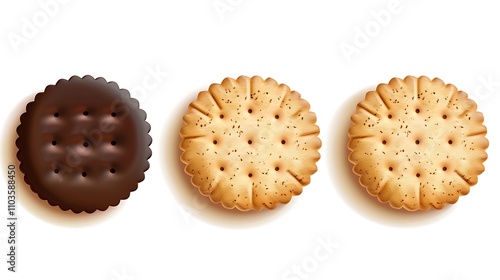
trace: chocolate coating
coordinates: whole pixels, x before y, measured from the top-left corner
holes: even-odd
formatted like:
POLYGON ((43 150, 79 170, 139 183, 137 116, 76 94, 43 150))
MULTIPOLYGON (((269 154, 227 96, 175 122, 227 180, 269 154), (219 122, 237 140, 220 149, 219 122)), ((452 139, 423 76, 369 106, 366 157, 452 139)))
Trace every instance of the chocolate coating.
POLYGON ((37 94, 34 101, 28 104, 17 129, 18 137, 16 144, 19 150, 17 156, 20 161, 20 169, 25 175, 24 180, 40 198, 55 206, 78 213, 83 211, 91 213, 98 209, 104 211, 110 206, 117 206, 122 199, 127 199, 145 177, 144 173, 149 167, 148 160, 151 156, 150 144, 152 140, 148 133, 151 127, 146 121, 146 113, 140 109, 138 101, 130 97, 130 93, 113 82, 108 83, 105 79, 88 76, 80 77, 74 76, 67 80, 60 80, 54 85, 50 85, 42 92, 37 94))

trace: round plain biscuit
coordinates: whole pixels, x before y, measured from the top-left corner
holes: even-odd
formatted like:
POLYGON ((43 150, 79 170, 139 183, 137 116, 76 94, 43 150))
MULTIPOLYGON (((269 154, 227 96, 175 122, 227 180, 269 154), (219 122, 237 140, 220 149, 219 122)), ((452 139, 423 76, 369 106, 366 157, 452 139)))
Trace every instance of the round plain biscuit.
POLYGON ((236 208, 242 211, 267 209, 274 209, 279 204, 287 204, 293 196, 301 194, 303 187, 310 183, 310 176, 317 171, 316 163, 320 157, 319 150, 321 143, 315 114, 309 111, 310 105, 296 92, 270 78, 265 80, 257 76, 251 77, 241 76, 237 79, 227 78, 220 84, 212 84, 207 91, 200 92, 196 100, 189 105, 187 114, 183 117, 184 125, 180 131, 181 139, 180 147, 182 151, 181 160, 185 165, 185 172, 191 176, 191 182, 204 195, 209 197, 211 201, 229 209, 236 208))
POLYGON ((62 78, 54 85, 48 85, 45 90, 36 94, 33 100, 26 105, 26 111, 20 116, 20 124, 16 129, 18 136, 15 143, 18 148, 17 157, 20 163, 20 170, 24 175, 24 180, 41 199, 65 211, 93 213, 97 210, 104 211, 111 206, 116 206, 138 188, 138 184, 145 179, 145 173, 149 168, 148 160, 152 154, 150 147, 152 139, 149 133, 151 125, 146 121, 146 113, 140 108, 137 100, 130 97, 129 91, 121 88, 114 82, 109 82, 101 77, 97 78, 87 75, 82 77, 74 76, 67 80, 62 78))
POLYGON ((426 76, 417 77, 408 76, 404 79, 394 78, 387 84, 379 84, 375 91, 368 92, 364 100, 358 103, 355 114, 351 116, 352 124, 348 132, 349 140, 348 147, 350 151, 349 160, 353 165, 353 172, 359 176, 359 183, 381 202, 387 202, 394 208, 403 208, 410 211, 434 208, 441 209, 446 205, 456 203, 460 196, 468 194, 471 187, 478 182, 478 175, 484 171, 483 163, 487 158, 486 149, 490 143, 485 137, 487 130, 483 123, 483 114, 477 111, 476 103, 468 98, 467 94, 437 78, 431 80, 426 76))

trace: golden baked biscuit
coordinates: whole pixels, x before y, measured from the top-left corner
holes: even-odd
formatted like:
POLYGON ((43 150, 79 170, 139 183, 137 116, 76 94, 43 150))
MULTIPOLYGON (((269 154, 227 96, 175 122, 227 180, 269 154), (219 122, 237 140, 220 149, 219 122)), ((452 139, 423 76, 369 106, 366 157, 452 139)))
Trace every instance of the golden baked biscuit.
POLYGON ((352 124, 348 132, 350 140, 348 146, 350 151, 349 160, 354 164, 353 171, 359 176, 359 182, 370 194, 378 197, 379 201, 388 203, 394 208, 404 208, 411 211, 415 210, 440 209, 446 205, 456 203, 459 196, 469 194, 470 187, 478 183, 478 175, 484 171, 483 163, 487 158, 486 149, 489 143, 485 137, 487 130, 483 123, 483 114, 477 111, 476 103, 468 98, 467 94, 436 78, 432 80, 424 76, 418 78, 409 76, 404 79, 394 78, 387 84, 379 84, 375 91, 368 92, 364 100, 357 104, 356 112, 351 118, 352 124))
POLYGON ((242 211, 259 210, 264 208, 273 209, 279 204, 287 204, 293 196, 301 193, 304 186, 310 183, 310 176, 317 171, 316 163, 320 157, 318 150, 322 144, 318 137, 319 128, 316 124, 316 115, 309 111, 310 106, 297 92, 293 91, 287 86, 269 78, 265 80, 257 76, 251 77, 241 76, 237 79, 227 78, 220 84, 212 84, 207 91, 200 92, 196 100, 189 105, 187 114, 183 117, 184 125, 180 131, 181 139, 180 147, 182 151, 181 160, 185 165, 185 172, 191 176, 191 182, 204 195, 209 197, 212 202, 220 203, 226 208, 236 208, 242 211))

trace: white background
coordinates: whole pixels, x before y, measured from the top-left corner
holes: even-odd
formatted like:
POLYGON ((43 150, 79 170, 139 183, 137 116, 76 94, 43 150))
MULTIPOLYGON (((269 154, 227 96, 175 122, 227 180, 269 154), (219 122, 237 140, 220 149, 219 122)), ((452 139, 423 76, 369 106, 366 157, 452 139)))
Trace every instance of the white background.
POLYGON ((498 222, 500 191, 495 167, 499 164, 498 95, 500 91, 500 52, 498 8, 495 1, 378 1, 247 1, 243 0, 151 1, 31 1, 2 1, 0 5, 0 48, 2 181, 6 187, 7 164, 15 162, 15 128, 27 102, 46 86, 73 75, 102 76, 133 92, 148 115, 153 140, 150 167, 139 189, 117 207, 90 215, 74 215, 49 206, 38 198, 22 183, 21 174, 17 176, 18 199, 18 273, 7 272, 7 221, 7 187, 0 192, 0 229, 0 279, 87 279, 100 280, 181 279, 422 279, 437 280, 499 279, 500 233, 498 222), (200 91, 225 78, 239 75, 271 77, 301 93, 317 116, 323 145, 317 173, 301 195, 276 210, 247 213, 228 211, 210 203, 191 186, 179 160, 178 132, 188 105, 200 91), (347 160, 346 133, 356 103, 378 84, 407 75, 438 77, 468 93, 484 114, 490 142, 486 170, 469 194, 444 210, 412 213, 394 210, 378 202, 359 186, 347 160), (154 86, 145 91, 141 83, 158 70, 154 86), (355 53, 347 54, 342 51, 348 44, 355 53), (42 3, 59 3, 46 9, 42 3), (322 244, 331 242, 327 251, 322 244))

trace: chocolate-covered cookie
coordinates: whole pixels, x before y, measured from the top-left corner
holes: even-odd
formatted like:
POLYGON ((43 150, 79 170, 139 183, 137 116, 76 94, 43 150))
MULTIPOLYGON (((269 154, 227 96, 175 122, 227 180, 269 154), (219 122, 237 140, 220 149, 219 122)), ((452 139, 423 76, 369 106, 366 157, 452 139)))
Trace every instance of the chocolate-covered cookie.
POLYGON ((95 79, 90 76, 79 77, 74 76, 67 80, 60 80, 35 96, 35 100, 27 105, 25 113, 21 115, 21 123, 17 129, 18 137, 16 144, 19 150, 17 156, 20 162, 20 170, 25 174, 24 180, 39 197, 54 206, 58 206, 63 210, 71 210, 76 213, 84 211, 90 213, 118 205, 120 200, 127 199, 145 177, 144 173, 149 167, 148 159, 151 155, 150 145, 152 140, 149 134, 150 126, 146 121, 146 113, 140 109, 138 101, 130 97, 130 93, 113 82, 108 82, 102 78, 95 79))

